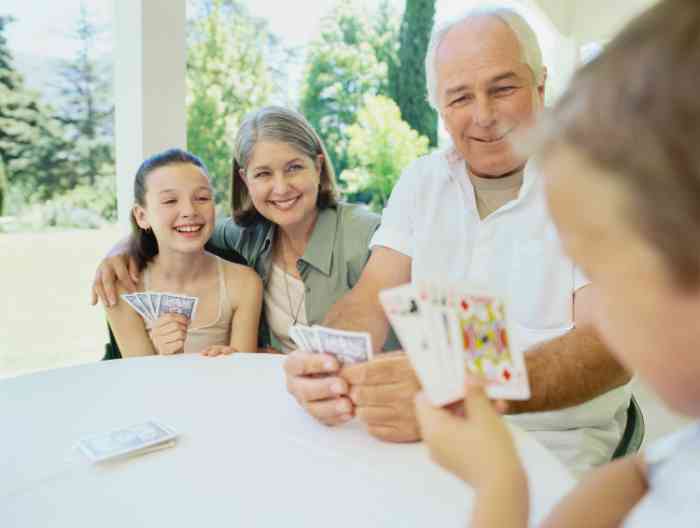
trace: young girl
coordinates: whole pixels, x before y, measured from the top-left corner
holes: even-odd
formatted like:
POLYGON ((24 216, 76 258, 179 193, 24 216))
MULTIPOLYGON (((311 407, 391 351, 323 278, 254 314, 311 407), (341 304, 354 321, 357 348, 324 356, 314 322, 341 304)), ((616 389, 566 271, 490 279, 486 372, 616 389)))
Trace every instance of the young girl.
POLYGON ((257 333, 261 309, 262 283, 253 269, 227 262, 205 251, 204 246, 212 234, 215 222, 213 194, 206 168, 200 158, 179 149, 170 149, 147 159, 137 171, 134 186, 135 203, 132 213, 132 233, 130 251, 141 272, 137 291, 156 291, 198 297, 198 304, 192 321, 180 314, 171 313, 162 315, 153 323, 145 322, 137 312, 121 299, 112 307, 106 307, 107 316, 123 356, 201 352, 208 356, 241 351, 257 351, 257 333))
MULTIPOLYGON (((579 72, 568 94, 559 102, 544 129, 540 163, 544 173, 550 209, 568 253, 587 273, 600 296, 602 309, 595 315, 597 328, 623 363, 649 384, 672 410, 698 421, 700 416, 700 181, 700 99, 696 93, 700 72, 700 3, 696 0, 665 0, 630 25, 599 58, 579 72)), ((544 526, 700 527, 700 421, 651 446, 645 453, 617 460, 591 473, 551 514, 544 526)), ((479 386, 469 386, 465 400, 465 419, 432 407, 419 397, 416 404, 423 435, 436 461, 472 485, 476 493, 472 526, 526 527, 528 519, 528 484, 508 431, 479 386)))

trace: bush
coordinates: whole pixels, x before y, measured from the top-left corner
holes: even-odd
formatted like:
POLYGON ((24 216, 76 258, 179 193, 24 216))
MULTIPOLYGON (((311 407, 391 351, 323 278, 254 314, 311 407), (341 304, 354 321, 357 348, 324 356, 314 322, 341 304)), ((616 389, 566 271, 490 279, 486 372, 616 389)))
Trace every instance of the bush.
POLYGON ((395 184, 403 170, 413 161, 428 152, 428 139, 420 135, 401 119, 400 110, 394 101, 384 96, 373 96, 367 98, 363 107, 358 113, 357 122, 348 128, 348 156, 350 169, 343 171, 341 178, 346 181, 346 193, 370 193, 372 197, 370 202, 373 209, 380 211, 385 205, 395 184))

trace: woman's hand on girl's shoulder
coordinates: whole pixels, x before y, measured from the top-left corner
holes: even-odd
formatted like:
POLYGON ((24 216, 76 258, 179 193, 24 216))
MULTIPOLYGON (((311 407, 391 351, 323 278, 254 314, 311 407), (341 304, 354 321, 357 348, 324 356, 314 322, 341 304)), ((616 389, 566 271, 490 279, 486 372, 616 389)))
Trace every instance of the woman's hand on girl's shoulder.
POLYGON ((211 345, 202 351, 201 355, 209 357, 214 357, 222 355, 229 355, 238 352, 235 348, 230 346, 224 345, 211 345))

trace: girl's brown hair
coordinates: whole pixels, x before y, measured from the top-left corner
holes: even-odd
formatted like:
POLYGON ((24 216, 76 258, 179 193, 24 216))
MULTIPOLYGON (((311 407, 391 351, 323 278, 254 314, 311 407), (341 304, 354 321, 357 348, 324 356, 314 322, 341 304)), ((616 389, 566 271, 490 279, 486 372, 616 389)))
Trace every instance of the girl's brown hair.
POLYGON ((324 155, 320 175, 320 187, 316 205, 320 209, 337 206, 337 193, 334 170, 324 145, 317 133, 302 115, 292 110, 277 106, 266 106, 248 115, 240 126, 235 142, 233 159, 231 209, 234 220, 239 225, 246 227, 262 220, 262 216, 255 208, 249 195, 248 190, 240 174, 241 170, 246 170, 254 148, 258 141, 268 140, 286 143, 292 147, 315 161, 319 154, 324 155))
POLYGON ((649 10, 630 24, 610 43, 602 54, 578 72, 570 88, 545 120, 543 126, 543 155, 563 144, 570 145, 593 161, 627 189, 630 199, 627 215, 640 232, 664 257, 677 284, 692 287, 700 285, 700 97, 697 92, 700 81, 700 2, 696 0, 666 0, 649 10))

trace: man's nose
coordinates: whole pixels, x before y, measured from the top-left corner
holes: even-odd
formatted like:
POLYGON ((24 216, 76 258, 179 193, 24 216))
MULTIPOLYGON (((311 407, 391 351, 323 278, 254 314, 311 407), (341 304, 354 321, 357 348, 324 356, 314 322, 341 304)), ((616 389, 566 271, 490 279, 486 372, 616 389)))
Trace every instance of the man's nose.
POLYGON ((475 121, 478 126, 484 128, 490 128, 496 123, 496 116, 492 100, 488 97, 477 97, 475 107, 475 121))

